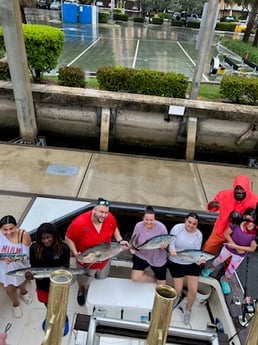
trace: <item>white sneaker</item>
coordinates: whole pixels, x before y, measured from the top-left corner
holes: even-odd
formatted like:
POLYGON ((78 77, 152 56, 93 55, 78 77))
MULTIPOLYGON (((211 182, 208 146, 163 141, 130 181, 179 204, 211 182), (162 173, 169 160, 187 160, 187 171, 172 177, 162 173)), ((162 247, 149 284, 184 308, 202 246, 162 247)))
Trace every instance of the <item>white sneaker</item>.
POLYGON ((27 293, 23 295, 21 293, 21 298, 22 298, 25 304, 31 304, 33 300, 32 296, 27 292, 27 293))
POLYGON ((190 323, 191 313, 191 312, 185 309, 183 317, 184 324, 187 325, 190 323))
POLYGON ((21 318, 23 314, 20 305, 18 306, 13 306, 12 310, 13 314, 14 317, 17 318, 21 318))

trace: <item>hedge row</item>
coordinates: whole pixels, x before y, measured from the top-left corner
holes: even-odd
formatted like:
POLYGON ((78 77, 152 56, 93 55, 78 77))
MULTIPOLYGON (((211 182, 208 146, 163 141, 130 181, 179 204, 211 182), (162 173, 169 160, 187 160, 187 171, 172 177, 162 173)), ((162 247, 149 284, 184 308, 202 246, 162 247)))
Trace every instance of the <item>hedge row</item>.
POLYGON ((244 104, 249 105, 258 105, 258 77, 244 77, 233 75, 229 75, 222 78, 220 86, 220 92, 222 96, 229 99, 234 103, 244 104))
POLYGON ((115 67, 105 66, 98 69, 96 76, 101 90, 126 92, 149 95, 180 98, 185 98, 188 84, 188 80, 186 76, 182 74, 177 74, 173 72, 167 73, 144 69, 138 69, 126 68, 119 66, 115 67))

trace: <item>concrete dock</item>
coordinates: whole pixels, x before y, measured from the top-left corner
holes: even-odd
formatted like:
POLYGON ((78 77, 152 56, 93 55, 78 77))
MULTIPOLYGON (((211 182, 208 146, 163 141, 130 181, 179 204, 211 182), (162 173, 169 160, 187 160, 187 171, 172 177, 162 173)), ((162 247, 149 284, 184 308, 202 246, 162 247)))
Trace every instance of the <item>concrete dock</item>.
POLYGON ((230 166, 181 161, 170 159, 160 159, 148 157, 63 149, 9 144, 0 144, 1 167, 0 172, 0 197, 1 217, 7 214, 13 214, 18 222, 24 215, 37 195, 50 198, 50 202, 43 207, 52 209, 51 198, 58 198, 63 199, 68 198, 81 201, 94 200, 101 196, 111 201, 137 204, 169 207, 173 208, 205 211, 207 201, 212 199, 218 190, 231 188, 235 176, 239 174, 245 174, 249 176, 252 182, 252 190, 258 194, 258 170, 240 166, 230 166))

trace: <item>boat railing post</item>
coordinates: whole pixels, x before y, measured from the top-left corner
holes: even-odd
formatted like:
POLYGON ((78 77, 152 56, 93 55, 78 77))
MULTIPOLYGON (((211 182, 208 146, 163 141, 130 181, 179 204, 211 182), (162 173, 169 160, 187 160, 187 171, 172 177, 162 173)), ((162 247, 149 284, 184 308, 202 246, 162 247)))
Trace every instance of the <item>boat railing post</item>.
POLYGON ((177 296, 175 289, 167 285, 159 285, 156 289, 153 307, 151 319, 149 329, 148 335, 146 341, 146 345, 165 345, 173 308, 174 302, 177 296))
POLYGON ((45 335, 42 345, 61 345, 64 330, 64 326, 66 318, 68 298, 69 294, 69 290, 72 280, 72 274, 65 270, 55 270, 50 276, 50 289, 47 310, 46 322, 45 335))
POLYGON ((258 314, 257 310, 258 306, 258 302, 256 302, 255 307, 255 313, 251 322, 251 324, 246 341, 246 345, 257 345, 258 343, 258 331, 257 333, 258 327, 258 314))

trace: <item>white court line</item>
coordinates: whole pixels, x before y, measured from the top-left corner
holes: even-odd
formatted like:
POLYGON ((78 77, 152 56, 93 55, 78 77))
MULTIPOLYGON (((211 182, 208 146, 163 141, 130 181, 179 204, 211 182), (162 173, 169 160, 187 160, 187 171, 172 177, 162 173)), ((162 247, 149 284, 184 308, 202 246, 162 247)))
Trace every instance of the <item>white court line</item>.
POLYGON ((101 40, 101 38, 99 38, 95 41, 88 47, 83 51, 74 59, 69 63, 67 65, 68 67, 78 60, 82 55, 83 55, 89 50, 97 43, 98 43, 99 40, 101 40))
POLYGON ((141 41, 137 40, 137 43, 135 52, 133 61, 132 68, 135 68, 137 57, 139 48, 139 44, 140 42, 141 41))
MULTIPOLYGON (((178 41, 177 40, 177 44, 181 49, 193 65, 196 67, 196 64, 190 56, 178 41)), ((209 81, 209 80, 203 73, 202 76, 205 80, 205 81, 209 81)))

